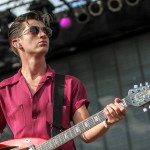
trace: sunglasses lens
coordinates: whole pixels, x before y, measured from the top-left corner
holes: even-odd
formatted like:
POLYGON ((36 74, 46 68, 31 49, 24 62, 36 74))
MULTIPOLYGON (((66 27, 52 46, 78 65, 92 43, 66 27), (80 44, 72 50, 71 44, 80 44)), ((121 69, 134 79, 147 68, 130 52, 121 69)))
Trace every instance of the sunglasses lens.
POLYGON ((31 26, 30 28, 30 32, 33 34, 38 34, 39 32, 39 27, 35 26, 31 26))
POLYGON ((50 38, 52 35, 52 29, 48 28, 48 33, 50 38))
MULTIPOLYGON (((52 30, 50 28, 46 27, 41 27, 41 28, 37 26, 30 26, 29 30, 27 30, 29 33, 30 31, 30 33, 35 35, 39 33, 39 30, 43 30, 41 31, 43 32, 49 37, 53 36, 52 35, 52 30)), ((27 32, 26 31, 26 33, 27 33, 27 32)))
POLYGON ((47 27, 43 27, 42 29, 45 34, 49 37, 53 36, 52 35, 52 30, 51 29, 47 27))

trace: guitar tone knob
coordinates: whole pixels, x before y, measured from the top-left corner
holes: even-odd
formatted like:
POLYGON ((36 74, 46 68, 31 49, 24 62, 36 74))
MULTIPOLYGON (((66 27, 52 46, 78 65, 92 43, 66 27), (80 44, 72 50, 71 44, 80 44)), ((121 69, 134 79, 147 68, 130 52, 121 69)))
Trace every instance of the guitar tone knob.
POLYGON ((147 108, 143 108, 143 112, 147 112, 147 108))
POLYGON ((148 82, 145 82, 146 87, 148 84, 148 82))

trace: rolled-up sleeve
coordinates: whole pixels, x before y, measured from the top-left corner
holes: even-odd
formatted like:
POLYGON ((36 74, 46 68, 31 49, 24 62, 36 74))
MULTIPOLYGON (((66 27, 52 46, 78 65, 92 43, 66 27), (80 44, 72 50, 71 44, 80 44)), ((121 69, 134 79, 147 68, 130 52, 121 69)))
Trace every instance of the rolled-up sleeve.
POLYGON ((83 84, 79 79, 75 78, 75 83, 73 87, 72 96, 72 116, 73 116, 76 110, 80 108, 84 103, 86 107, 88 107, 89 103, 89 102, 87 98, 86 90, 83 84))

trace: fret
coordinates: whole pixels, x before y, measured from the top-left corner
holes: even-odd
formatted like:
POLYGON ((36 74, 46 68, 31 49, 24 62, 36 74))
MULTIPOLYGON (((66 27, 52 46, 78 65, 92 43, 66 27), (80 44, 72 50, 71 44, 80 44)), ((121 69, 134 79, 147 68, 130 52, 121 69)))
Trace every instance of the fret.
POLYGON ((58 138, 54 138, 54 141, 56 146, 59 145, 59 139, 58 138))
POLYGON ((54 137, 53 139, 52 137, 51 144, 54 148, 55 146, 54 137))
POLYGON ((71 131, 71 128, 63 132, 62 133, 65 141, 69 141, 69 140, 74 138, 71 131))
POLYGON ((47 145, 48 144, 43 144, 41 145, 42 149, 47 150, 48 150, 47 145))
POLYGON ((96 115, 94 115, 92 119, 92 122, 93 126, 98 124, 99 122, 100 121, 98 116, 96 115))
POLYGON ((42 150, 40 149, 49 150, 53 150, 54 146, 55 148, 55 144, 52 138, 49 142, 42 143, 42 144, 36 147, 36 150, 42 150))
MULTIPOLYGON (((34 145, 34 140, 36 140, 35 143, 35 145, 39 144, 38 143, 41 145, 36 146, 37 147, 34 149, 39 150, 53 150, 57 148, 63 144, 74 138, 84 132, 98 124, 107 119, 107 118, 103 110, 90 117, 75 125, 59 134, 52 138, 46 142, 40 144, 40 142, 38 138, 38 142, 34 137, 33 143, 34 145)), ((142 106, 143 104, 149 102, 144 98, 143 102, 142 103, 141 99, 137 100, 137 104, 133 104, 131 101, 130 97, 135 98, 137 93, 140 95, 138 95, 139 97, 143 94, 141 94, 142 90, 145 92, 149 92, 150 86, 150 85, 142 87, 141 87, 134 90, 134 89, 129 90, 128 96, 129 94, 129 96, 121 100, 123 102, 119 103, 123 105, 126 107, 129 105, 138 106, 142 106), (141 100, 141 104, 139 104, 140 102, 141 100), (130 104, 129 102, 130 100, 130 104)), ((41 139, 40 138, 41 142, 46 141, 45 139, 41 139)), ((32 149, 32 144, 30 148, 30 146, 26 149, 32 149)), ((2 141, 3 145, 7 145, 7 143, 3 142, 2 141)), ((147 94, 142 97, 146 96, 147 99, 147 94)), ((22 142, 26 142, 24 141, 24 138, 22 142)), ((8 140, 8 145, 10 144, 8 140)), ((134 103, 136 103, 135 101, 134 103)), ((19 144, 18 146, 20 146, 19 144)), ((16 141, 15 142, 16 144, 16 141)), ((13 143, 14 145, 14 142, 13 143)))
POLYGON ((81 134, 82 132, 82 128, 80 126, 76 125, 70 128, 71 135, 71 139, 72 139, 81 134))
POLYGON ((63 145, 64 141, 63 134, 61 132, 58 137, 61 145, 62 143, 63 145))
MULTIPOLYGON (((60 146, 59 141, 58 142, 56 137, 55 137, 51 139, 53 144, 53 149, 54 149, 60 146)), ((44 150, 45 150, 45 149, 44 148, 44 150)))
MULTIPOLYGON (((51 142, 45 143, 44 143, 38 147, 41 147, 41 149, 48 150, 53 150, 53 149, 55 146, 55 144, 53 140, 49 141, 51 142)), ((37 148, 36 147, 36 149, 37 149, 37 148)))
POLYGON ((80 129, 79 126, 76 126, 75 129, 76 133, 80 133, 80 129))
POLYGON ((42 148, 41 147, 43 146, 40 145, 36 147, 36 150, 41 150, 42 148))
POLYGON ((53 150, 53 146, 49 144, 48 145, 48 150, 53 150))
POLYGON ((93 117, 90 117, 89 120, 90 127, 93 127, 95 124, 93 117))
POLYGON ((97 115, 96 114, 93 118, 95 122, 99 122, 100 120, 99 116, 97 115))
POLYGON ((104 121, 106 118, 106 117, 103 111, 101 111, 96 114, 99 116, 100 120, 100 122, 104 121))
POLYGON ((63 144, 65 142, 61 140, 64 139, 62 137, 62 133, 58 135, 54 137, 53 136, 53 140, 55 144, 54 148, 58 147, 58 146, 63 144))
POLYGON ((72 137, 72 132, 71 127, 68 131, 69 138, 71 139, 72 137))
POLYGON ((38 146, 37 145, 36 150, 41 150, 42 148, 42 144, 38 146))
POLYGON ((82 132, 86 131, 91 128, 90 123, 90 121, 88 120, 84 120, 86 121, 81 122, 82 128, 82 132))
POLYGON ((84 132, 88 130, 106 119, 106 117, 103 111, 101 111, 96 114, 79 123, 75 125, 63 132, 57 135, 51 139, 50 138, 49 142, 41 144, 41 145, 36 148, 38 150, 44 149, 45 150, 53 150, 58 147, 72 139, 84 132))
POLYGON ((88 121, 84 121, 83 124, 85 129, 87 129, 91 126, 90 125, 88 121))
POLYGON ((45 149, 49 150, 52 150, 53 148, 53 146, 51 144, 47 143, 45 144, 46 146, 47 147, 42 149, 47 150, 45 149))
MULTIPOLYGON (((74 126, 78 126, 80 129, 80 133, 78 135, 82 133, 84 130, 85 132, 85 128, 83 123, 82 122, 74 126)), ((77 134, 77 133, 76 132, 76 134, 77 134)))
POLYGON ((74 138, 77 133, 75 130, 75 128, 70 128, 71 138, 72 140, 74 138))
POLYGON ((69 137, 66 131, 63 133, 64 138, 67 140, 69 139, 69 137))

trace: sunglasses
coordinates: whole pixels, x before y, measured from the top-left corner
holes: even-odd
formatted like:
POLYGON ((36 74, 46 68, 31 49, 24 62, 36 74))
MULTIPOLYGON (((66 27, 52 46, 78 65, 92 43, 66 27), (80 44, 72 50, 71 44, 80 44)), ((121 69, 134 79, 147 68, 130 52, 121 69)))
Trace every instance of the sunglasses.
POLYGON ((31 26, 26 30, 25 30, 23 34, 19 35, 21 36, 25 34, 30 33, 34 35, 37 35, 40 31, 41 29, 42 31, 43 32, 49 37, 53 36, 52 35, 52 29, 48 27, 43 27, 35 26, 31 26))

